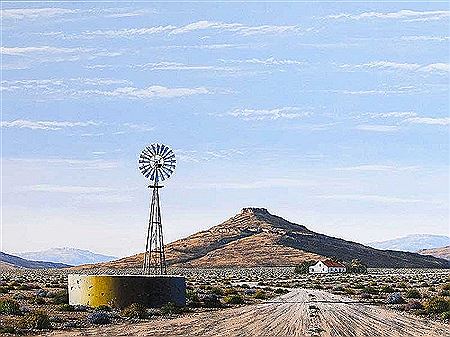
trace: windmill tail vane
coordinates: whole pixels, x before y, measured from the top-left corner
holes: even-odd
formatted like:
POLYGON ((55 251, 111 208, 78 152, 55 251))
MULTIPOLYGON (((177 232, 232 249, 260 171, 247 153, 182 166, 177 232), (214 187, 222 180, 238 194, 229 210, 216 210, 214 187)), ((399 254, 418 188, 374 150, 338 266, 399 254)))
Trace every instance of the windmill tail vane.
POLYGON ((146 244, 142 269, 143 274, 163 275, 166 274, 167 268, 165 257, 163 237, 159 191, 162 186, 158 183, 167 179, 171 176, 175 169, 176 161, 174 151, 167 146, 162 144, 151 144, 142 151, 139 158, 139 169, 144 176, 150 180, 149 188, 152 188, 152 196, 150 206, 146 244))

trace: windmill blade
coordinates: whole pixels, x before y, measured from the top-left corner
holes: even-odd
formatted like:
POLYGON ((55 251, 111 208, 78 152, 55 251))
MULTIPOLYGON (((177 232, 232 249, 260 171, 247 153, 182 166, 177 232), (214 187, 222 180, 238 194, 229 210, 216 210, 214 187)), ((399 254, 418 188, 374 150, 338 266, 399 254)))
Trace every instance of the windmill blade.
POLYGON ((154 157, 157 153, 156 144, 151 144, 151 146, 153 150, 153 155, 154 157))
POLYGON ((150 157, 154 156, 154 153, 152 148, 150 147, 152 146, 148 146, 144 149, 143 153, 147 154, 148 157, 150 157))
POLYGON ((163 158, 169 149, 169 147, 164 145, 161 145, 165 148, 164 149, 162 153, 163 158))
POLYGON ((163 159, 165 159, 165 160, 173 155, 174 155, 173 151, 170 149, 167 153, 163 155, 163 159))

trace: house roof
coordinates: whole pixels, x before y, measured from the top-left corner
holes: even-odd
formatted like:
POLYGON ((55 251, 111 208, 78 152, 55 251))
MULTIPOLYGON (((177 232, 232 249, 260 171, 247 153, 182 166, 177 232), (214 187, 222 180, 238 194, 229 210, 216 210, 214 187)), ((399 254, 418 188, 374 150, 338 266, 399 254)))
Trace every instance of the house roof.
POLYGON ((338 262, 337 262, 330 260, 323 260, 322 263, 326 265, 328 267, 345 267, 344 265, 338 262))

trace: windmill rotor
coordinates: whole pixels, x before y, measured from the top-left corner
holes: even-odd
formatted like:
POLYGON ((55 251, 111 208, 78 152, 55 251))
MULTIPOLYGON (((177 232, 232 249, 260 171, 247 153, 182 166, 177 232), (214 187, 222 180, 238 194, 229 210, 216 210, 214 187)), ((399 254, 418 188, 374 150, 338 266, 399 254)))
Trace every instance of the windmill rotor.
POLYGON ((172 149, 164 144, 155 143, 149 145, 144 148, 139 157, 139 169, 143 175, 151 181, 157 183, 160 181, 163 181, 167 179, 172 175, 174 171, 176 166, 176 162, 175 155, 172 149))

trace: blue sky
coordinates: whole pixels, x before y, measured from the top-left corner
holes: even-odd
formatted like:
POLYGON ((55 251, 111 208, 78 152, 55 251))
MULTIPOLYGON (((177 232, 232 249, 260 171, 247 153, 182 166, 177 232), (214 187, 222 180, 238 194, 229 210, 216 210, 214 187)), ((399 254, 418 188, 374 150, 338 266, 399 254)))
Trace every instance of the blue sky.
POLYGON ((123 256, 143 250, 149 198, 145 180, 137 168, 137 158, 144 145, 157 141, 170 145, 177 155, 178 168, 161 193, 166 243, 217 224, 248 206, 266 207, 273 213, 322 233, 362 242, 387 239, 414 233, 449 234, 449 11, 447 3, 133 3, 6 3, 2 9, 3 28, 2 69, 3 211, 2 250, 16 252, 68 246, 123 256))

